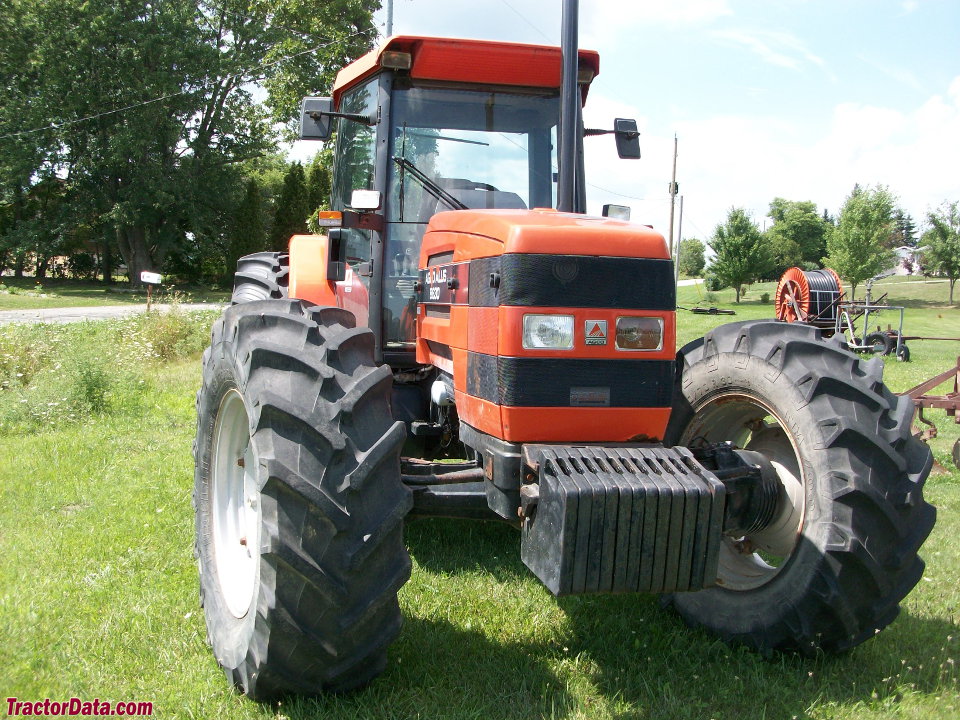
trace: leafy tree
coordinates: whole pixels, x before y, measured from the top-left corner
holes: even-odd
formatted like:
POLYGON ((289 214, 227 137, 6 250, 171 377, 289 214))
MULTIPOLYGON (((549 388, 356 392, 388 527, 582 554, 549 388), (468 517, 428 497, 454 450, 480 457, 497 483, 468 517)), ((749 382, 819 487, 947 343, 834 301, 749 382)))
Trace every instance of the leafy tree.
POLYGON ((935 272, 946 276, 949 280, 949 302, 953 305, 955 284, 960 275, 960 213, 957 202, 943 204, 937 211, 928 213, 929 228, 923 235, 924 244, 930 248, 924 253, 928 268, 935 272))
POLYGON ((752 283, 770 270, 770 258, 760 230, 743 208, 731 208, 725 223, 717 226, 712 239, 709 244, 715 255, 709 271, 723 287, 732 286, 735 290, 735 300, 739 303, 743 285, 752 283))
POLYGON ((835 270, 841 278, 851 285, 851 298, 855 297, 857 285, 893 266, 894 254, 889 248, 889 240, 892 233, 895 199, 885 186, 863 189, 856 185, 840 211, 838 223, 829 233, 827 243, 828 256, 823 263, 835 270))
POLYGON ((134 283, 143 269, 159 269, 171 254, 224 257, 230 214, 243 192, 243 182, 233 166, 275 148, 277 122, 293 128, 301 96, 327 89, 335 71, 368 48, 375 31, 371 16, 377 0, 265 0, 255 3, 216 3, 203 0, 166 0, 162 3, 127 0, 21 0, 3 3, 16 17, 16 31, 0 30, 0 139, 0 202, 14 202, 46 168, 67 181, 68 204, 77 221, 109 227, 134 283), (266 90, 265 102, 258 104, 251 89, 258 84, 266 90), (16 134, 42 127, 44 132, 16 134))
POLYGON ((806 263, 818 263, 825 253, 827 224, 817 211, 816 205, 809 201, 789 201, 778 197, 771 201, 769 215, 774 221, 766 234, 772 260, 772 275, 778 277, 790 266, 800 266, 806 263))
POLYGON ((303 234, 307 232, 307 218, 310 213, 308 201, 308 194, 303 166, 298 162, 291 164, 284 180, 284 184, 277 202, 270 237, 270 245, 276 252, 286 249, 290 237, 295 234, 303 234))
POLYGON ((237 208, 226 262, 226 270, 231 273, 236 267, 237 260, 242 256, 266 249, 267 241, 264 220, 261 188, 255 179, 251 178, 248 182, 244 199, 237 208))
POLYGON ((679 249, 679 257, 678 264, 680 272, 691 277, 698 277, 702 275, 705 265, 705 246, 701 240, 693 238, 683 239, 679 249))

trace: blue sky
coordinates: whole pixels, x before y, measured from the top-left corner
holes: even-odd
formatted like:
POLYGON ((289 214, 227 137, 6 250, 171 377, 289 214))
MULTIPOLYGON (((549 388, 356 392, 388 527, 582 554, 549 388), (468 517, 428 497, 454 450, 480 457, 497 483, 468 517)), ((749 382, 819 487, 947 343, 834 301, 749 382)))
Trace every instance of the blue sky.
MULTIPOLYGON (((590 92, 584 118, 590 127, 609 126, 614 117, 637 117, 644 156, 640 161, 618 161, 609 138, 587 138, 588 203, 595 213, 605 201, 631 205, 634 220, 649 223, 666 234, 668 213, 667 188, 670 176, 674 133, 679 141, 678 180, 684 200, 683 237, 708 237, 732 205, 746 207, 762 227, 769 202, 776 196, 813 201, 835 214, 853 185, 887 184, 918 223, 943 200, 960 201, 960 1, 956 0, 580 0, 580 45, 600 51, 602 70, 590 92)), ((561 0, 394 0, 394 33, 497 39, 559 45, 561 0)), ((383 24, 387 13, 383 9, 376 17, 383 24)))

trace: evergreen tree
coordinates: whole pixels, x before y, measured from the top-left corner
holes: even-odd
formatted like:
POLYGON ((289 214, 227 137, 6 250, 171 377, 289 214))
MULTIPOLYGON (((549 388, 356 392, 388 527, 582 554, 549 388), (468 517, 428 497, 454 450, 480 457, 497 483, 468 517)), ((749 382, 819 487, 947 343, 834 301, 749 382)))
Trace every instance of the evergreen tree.
POLYGON ((235 213, 233 227, 231 232, 226 262, 228 274, 233 272, 240 257, 266 249, 267 241, 263 215, 263 206, 260 186, 255 179, 251 177, 248 181, 244 197, 235 213))
POLYGON ((916 226, 910 214, 904 212, 901 208, 897 208, 894 214, 894 223, 892 243, 893 247, 907 246, 910 247, 916 247, 917 242, 916 237, 916 226))
POLYGON ((286 249, 291 236, 297 234, 305 234, 307 230, 307 218, 311 211, 309 207, 307 187, 303 168, 299 161, 291 164, 285 177, 283 187, 277 201, 273 223, 270 235, 270 244, 273 250, 282 251, 286 249))
POLYGON ((882 186, 864 189, 856 185, 842 207, 837 225, 829 232, 827 247, 829 255, 824 260, 824 264, 835 270, 841 278, 851 285, 851 299, 855 298, 856 286, 891 267, 894 260, 894 254, 889 248, 892 231, 895 201, 888 189, 882 186))
POLYGON ((333 151, 331 146, 317 153, 308 165, 306 173, 306 180, 308 196, 308 205, 311 215, 319 209, 328 210, 330 205, 332 179, 333 151))
POLYGON ((716 253, 709 270, 722 287, 732 286, 735 290, 735 300, 739 303, 742 286, 753 282, 767 273, 771 264, 767 248, 760 230, 743 208, 732 208, 725 223, 717 226, 709 246, 716 253))

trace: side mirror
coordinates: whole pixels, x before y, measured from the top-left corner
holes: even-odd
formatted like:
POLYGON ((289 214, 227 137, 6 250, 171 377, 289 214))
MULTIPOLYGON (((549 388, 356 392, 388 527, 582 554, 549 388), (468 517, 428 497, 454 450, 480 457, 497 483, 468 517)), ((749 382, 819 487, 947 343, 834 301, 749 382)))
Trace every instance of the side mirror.
POLYGON ((381 204, 381 192, 372 190, 353 190, 351 196, 350 208, 355 210, 366 211, 371 211, 379 209, 381 204))
POLYGON ((641 156, 639 140, 639 133, 635 119, 628 119, 616 118, 614 125, 614 129, 616 143, 618 154, 621 159, 639 159, 641 156))
POLYGON ((332 98, 306 97, 302 103, 300 130, 300 140, 328 140, 332 135, 331 115, 333 108, 332 98))

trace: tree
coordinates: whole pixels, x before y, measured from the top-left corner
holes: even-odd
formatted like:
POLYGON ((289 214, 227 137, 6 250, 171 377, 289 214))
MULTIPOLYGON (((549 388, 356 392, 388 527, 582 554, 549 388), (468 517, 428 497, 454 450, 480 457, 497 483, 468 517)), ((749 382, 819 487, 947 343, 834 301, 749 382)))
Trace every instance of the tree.
POLYGON ((306 173, 306 182, 308 197, 308 205, 310 213, 314 213, 319 209, 329 209, 331 198, 332 172, 334 155, 332 145, 329 146, 317 153, 307 166, 306 173))
POLYGON ((788 267, 811 263, 818 264, 826 250, 826 240, 827 224, 817 211, 816 205, 809 201, 789 201, 778 197, 771 201, 769 215, 775 222, 766 232, 772 263, 772 276, 779 277, 788 267))
POLYGON ((694 238, 683 239, 680 245, 678 262, 679 272, 691 277, 698 277, 702 275, 705 265, 705 247, 702 241, 694 238))
POLYGON ((303 234, 307 232, 307 218, 311 211, 308 201, 308 194, 303 167, 298 161, 291 164, 285 177, 283 187, 277 201, 273 223, 270 235, 270 245, 276 251, 286 250, 290 236, 297 234, 303 234))
POLYGON ((916 236, 916 227, 912 217, 909 213, 904 212, 901 208, 897 208, 894 213, 894 222, 891 243, 893 247, 899 247, 903 246, 912 247, 916 247, 917 243, 916 236))
POLYGON ((863 189, 857 185, 846 200, 840 212, 838 223, 829 233, 827 243, 828 256, 822 261, 837 272, 840 277, 851 285, 851 299, 855 297, 857 285, 892 267, 895 255, 889 248, 889 240, 892 233, 895 199, 885 186, 863 189))
POLYGON ((929 247, 924 254, 929 269, 946 276, 949 280, 949 303, 954 304, 954 285, 960 276, 960 213, 957 202, 943 204, 937 211, 928 213, 928 220, 930 227, 923 235, 924 244, 929 247))
POLYGON ((753 282, 768 272, 770 265, 769 255, 760 230, 743 208, 731 208, 725 223, 717 226, 709 246, 715 254, 710 270, 722 287, 731 286, 735 289, 735 300, 739 303, 742 286, 753 282))
POLYGON ((116 0, 94 3, 83 0, 18 0, 16 33, 0 30, 0 137, 6 137, 0 151, 0 192, 13 196, 15 185, 23 192, 40 169, 47 168, 68 181, 68 205, 79 221, 108 225, 135 284, 142 269, 159 269, 171 253, 184 252, 183 246, 217 243, 216 253, 201 247, 202 254, 223 256, 232 206, 243 194, 243 182, 233 166, 275 148, 278 122, 292 130, 301 97, 328 89, 335 71, 368 48, 375 33, 371 15, 377 0, 267 0, 255 3, 215 3, 204 0, 167 0, 157 3, 116 0), (35 150, 32 158, 26 150, 7 155, 16 138, 27 138, 35 150), (267 90, 263 103, 258 103, 252 90, 255 84, 267 90))
POLYGON ((260 186, 255 179, 251 178, 248 182, 244 198, 236 211, 226 262, 226 270, 231 273, 236 267, 237 261, 242 256, 267 249, 267 240, 263 215, 263 205, 260 186))

